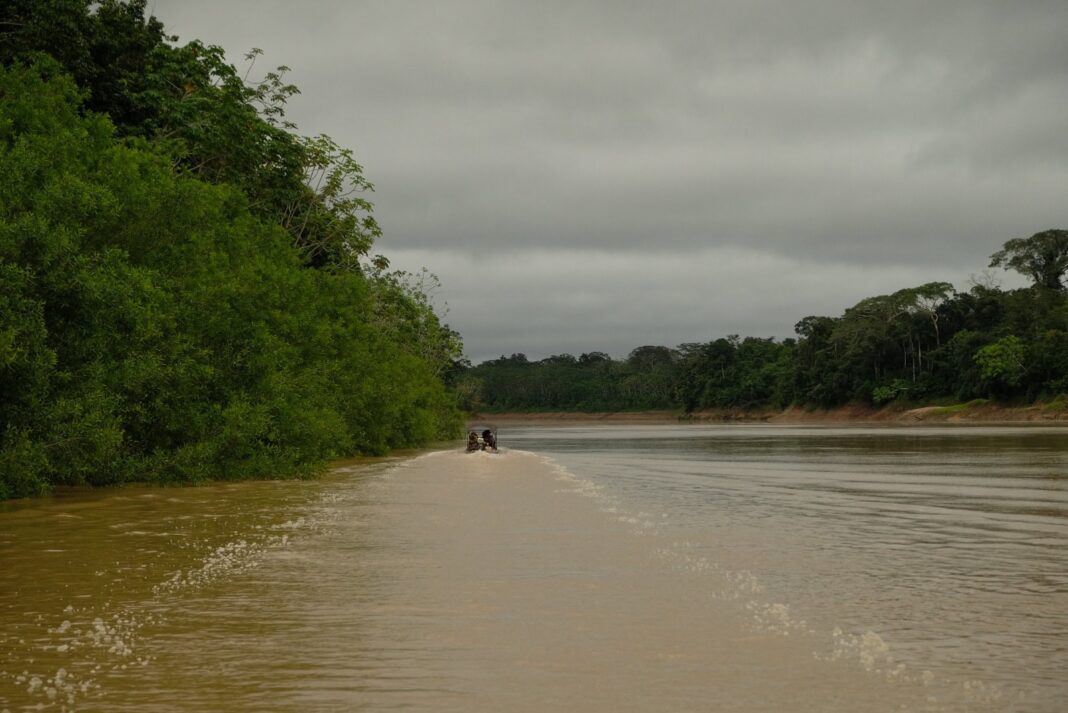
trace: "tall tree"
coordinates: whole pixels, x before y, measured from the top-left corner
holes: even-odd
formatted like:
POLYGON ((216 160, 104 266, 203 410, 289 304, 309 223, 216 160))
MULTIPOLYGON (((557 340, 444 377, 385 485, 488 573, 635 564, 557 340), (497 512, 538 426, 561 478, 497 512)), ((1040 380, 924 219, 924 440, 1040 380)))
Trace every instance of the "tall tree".
POLYGON ((939 307, 947 301, 954 291, 953 284, 946 282, 930 282, 920 286, 899 291, 902 296, 906 299, 907 305, 906 309, 912 313, 924 316, 931 322, 936 337, 936 346, 941 346, 941 337, 939 327, 940 314, 939 307))
POLYGON ((1037 286, 1060 290, 1065 288, 1062 279, 1068 268, 1068 230, 1060 229, 1051 229, 1034 234, 1028 238, 1017 238, 1005 242, 1002 249, 991 255, 990 267, 1002 267, 1014 270, 1032 279, 1037 286))

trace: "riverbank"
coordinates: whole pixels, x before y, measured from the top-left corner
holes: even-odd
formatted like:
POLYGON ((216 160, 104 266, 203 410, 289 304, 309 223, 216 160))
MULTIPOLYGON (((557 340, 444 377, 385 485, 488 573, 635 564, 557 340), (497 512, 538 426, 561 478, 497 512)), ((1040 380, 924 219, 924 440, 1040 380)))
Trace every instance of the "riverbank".
POLYGON ((990 425, 1024 423, 1034 425, 1044 423, 1068 424, 1068 402, 1060 400, 1023 407, 1001 405, 977 399, 968 403, 910 408, 892 405, 880 408, 857 404, 825 409, 807 409, 792 407, 782 410, 766 409, 746 410, 714 409, 697 411, 687 414, 670 410, 603 412, 537 412, 481 413, 469 417, 468 423, 492 423, 500 425, 633 424, 690 423, 753 423, 810 424, 889 423, 897 425, 941 423, 961 424, 978 423, 990 425))

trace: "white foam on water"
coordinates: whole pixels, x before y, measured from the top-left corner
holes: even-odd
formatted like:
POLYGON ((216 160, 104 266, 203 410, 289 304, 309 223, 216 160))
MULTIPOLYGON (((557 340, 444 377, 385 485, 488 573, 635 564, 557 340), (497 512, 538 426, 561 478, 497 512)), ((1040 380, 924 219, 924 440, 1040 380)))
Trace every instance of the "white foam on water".
POLYGON ((965 693, 966 698, 969 702, 982 705, 992 706, 999 705, 1007 701, 1003 689, 999 686, 989 684, 979 680, 969 680, 962 683, 962 687, 965 693))
POLYGON ((955 700, 962 700, 969 710, 996 711, 1027 711, 1023 693, 1019 695, 1020 700, 1015 702, 1024 707, 1005 707, 1010 703, 1002 688, 979 680, 951 681, 941 679, 929 670, 914 670, 895 658, 891 645, 879 634, 870 630, 858 633, 847 633, 836 627, 831 634, 833 644, 829 655, 816 654, 817 658, 854 663, 865 671, 885 678, 932 689, 927 701, 940 710, 938 706, 947 704, 947 694, 955 700), (938 691, 937 695, 933 692, 937 685, 938 691))
POLYGON ((793 615, 788 604, 774 602, 747 601, 744 607, 751 617, 752 625, 758 630, 783 636, 788 636, 792 634, 811 634, 816 633, 807 626, 806 621, 793 615))
MULTIPOLYGON (((968 705, 994 709, 1006 699, 1001 688, 976 680, 954 683, 942 680, 929 670, 912 671, 894 656, 891 644, 874 631, 847 634, 837 627, 829 632, 816 630, 787 603, 769 600, 766 589, 753 572, 746 570, 732 570, 698 553, 702 545, 684 539, 655 546, 658 556, 674 565, 677 571, 709 579, 714 584, 710 593, 716 598, 736 602, 747 618, 747 624, 753 631, 780 636, 807 636, 813 643, 812 656, 818 660, 846 662, 855 665, 866 673, 905 683, 928 687, 940 686, 942 691, 957 689, 968 705)), ((629 526, 635 534, 661 536, 670 522, 669 513, 654 515, 644 511, 630 512, 618 497, 599 484, 577 475, 550 457, 534 453, 564 486, 556 491, 570 493, 596 501, 600 511, 629 526)), ((941 709, 941 703, 932 698, 933 709, 941 709)))
POLYGON ((523 451, 523 453, 536 456, 542 464, 546 466, 559 482, 564 485, 555 492, 571 493, 594 500, 597 504, 599 511, 611 516, 619 522, 631 526, 633 532, 643 535, 650 534, 658 534, 666 514, 659 517, 643 511, 635 513, 625 509, 617 498, 612 495, 602 486, 588 479, 579 477, 567 468, 550 457, 539 454, 523 451))
MULTIPOLYGON (((152 591, 157 597, 187 591, 193 591, 240 576, 258 568, 270 552, 288 547, 295 537, 321 534, 330 530, 346 512, 341 506, 352 496, 348 493, 334 490, 322 493, 307 513, 280 523, 252 528, 268 533, 257 537, 248 536, 219 545, 209 550, 197 566, 174 572, 170 577, 156 585, 152 591)), ((414 462, 438 456, 444 452, 431 452, 393 463, 376 474, 379 480, 386 480, 397 472, 410 467, 414 462)))
MULTIPOLYGON (((849 634, 836 627, 832 632, 833 648, 827 658, 831 660, 849 659, 857 662, 868 672, 883 672, 890 676, 899 677, 904 675, 903 665, 896 662, 886 641, 877 633, 869 630, 858 634, 849 634)), ((927 676, 921 676, 922 681, 933 682, 933 674, 926 672, 927 676)))
MULTIPOLYGON (((346 499, 345 493, 325 492, 313 503, 309 512, 274 525, 253 527, 248 535, 210 548, 198 558, 197 564, 174 572, 151 588, 151 597, 148 601, 127 605, 113 612, 108 601, 97 608, 67 604, 62 610, 62 619, 49 626, 43 614, 36 617, 43 630, 42 636, 18 640, 19 647, 26 647, 22 659, 26 668, 19 674, 0 673, 0 680, 9 680, 28 700, 23 710, 57 708, 62 711, 75 711, 82 698, 103 696, 105 686, 101 676, 120 673, 134 666, 150 666, 153 656, 140 653, 140 632, 143 627, 163 624, 167 620, 158 612, 167 608, 167 600, 239 577, 257 568, 270 552, 287 547, 295 537, 324 531, 341 516, 343 511, 336 506, 346 499), (38 659, 63 662, 56 670, 44 670, 35 666, 48 665, 38 659)), ((201 543, 181 539, 172 543, 175 548, 196 550, 201 543)), ((392 464, 386 473, 405 467, 407 461, 392 464)), ((93 574, 99 578, 112 575, 108 570, 97 570, 93 574)))
MULTIPOLYGON (((78 610, 69 604, 62 612, 73 617, 63 619, 58 625, 46 628, 45 634, 30 643, 25 662, 32 667, 40 657, 55 662, 57 653, 64 663, 54 670, 32 670, 28 668, 13 676, 0 672, 0 678, 7 677, 32 701, 37 702, 23 708, 58 707, 62 711, 75 711, 78 700, 102 688, 98 678, 100 672, 123 670, 129 665, 147 666, 152 657, 135 653, 138 632, 144 625, 157 623, 159 618, 152 615, 139 615, 127 610, 108 616, 93 616, 90 609, 78 610)), ((25 640, 20 638, 19 643, 25 645, 25 640)))
POLYGON ((214 548, 198 567, 177 571, 168 579, 156 585, 153 589, 153 594, 160 595, 165 593, 199 589, 223 579, 246 573, 259 565, 267 549, 277 546, 284 546, 288 543, 289 535, 271 535, 258 542, 241 539, 214 548))

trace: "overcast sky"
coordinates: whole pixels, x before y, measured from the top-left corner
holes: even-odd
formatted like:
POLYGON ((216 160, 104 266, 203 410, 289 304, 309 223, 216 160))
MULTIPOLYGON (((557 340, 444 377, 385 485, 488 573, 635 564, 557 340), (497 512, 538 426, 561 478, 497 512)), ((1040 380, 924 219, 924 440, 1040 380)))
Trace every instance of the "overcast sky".
MULTIPOLYGON (((376 191, 372 197, 384 234, 376 248, 401 269, 429 268, 443 281, 436 297, 474 362, 520 351, 532 357, 603 350, 619 358, 638 345, 704 341, 729 334, 789 337, 796 321, 809 314, 838 315, 861 298, 941 279, 965 289, 1004 241, 1068 223, 1068 1, 989 0, 612 2, 397 1, 149 0, 170 33, 223 46, 235 65, 252 46, 265 50, 254 73, 285 63, 303 94, 291 101, 289 115, 304 134, 326 133, 355 151, 376 191)), ((1005 286, 1021 282, 999 272, 1005 286)))

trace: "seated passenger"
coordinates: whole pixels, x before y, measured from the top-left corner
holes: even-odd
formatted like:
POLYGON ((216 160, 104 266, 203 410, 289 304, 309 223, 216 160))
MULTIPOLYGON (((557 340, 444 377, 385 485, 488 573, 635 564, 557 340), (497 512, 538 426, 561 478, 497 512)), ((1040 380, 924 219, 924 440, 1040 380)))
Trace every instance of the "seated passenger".
POLYGON ((478 451, 480 447, 478 436, 475 431, 471 431, 468 436, 466 452, 478 451))
POLYGON ((492 431, 488 429, 482 431, 483 449, 491 449, 496 452, 497 446, 496 439, 492 431))

